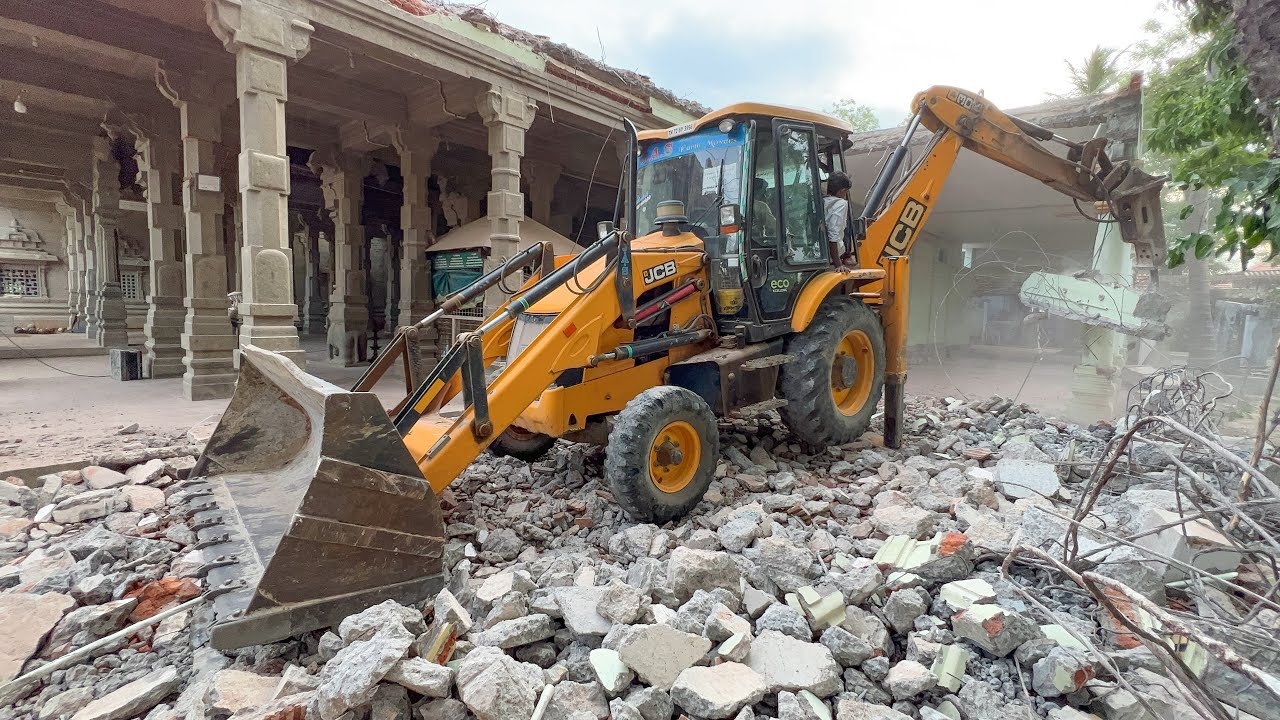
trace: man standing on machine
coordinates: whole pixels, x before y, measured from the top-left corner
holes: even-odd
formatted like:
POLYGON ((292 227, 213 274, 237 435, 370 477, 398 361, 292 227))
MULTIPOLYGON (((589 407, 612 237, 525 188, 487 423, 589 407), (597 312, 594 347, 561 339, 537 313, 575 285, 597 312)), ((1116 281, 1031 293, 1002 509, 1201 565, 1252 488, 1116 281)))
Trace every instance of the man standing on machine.
POLYGON ((826 195, 823 199, 824 205, 824 222, 826 229, 831 261, 834 266, 843 265, 856 268, 856 261, 852 255, 852 249, 849 242, 849 206, 848 197, 852 182, 843 171, 835 171, 826 179, 826 195))

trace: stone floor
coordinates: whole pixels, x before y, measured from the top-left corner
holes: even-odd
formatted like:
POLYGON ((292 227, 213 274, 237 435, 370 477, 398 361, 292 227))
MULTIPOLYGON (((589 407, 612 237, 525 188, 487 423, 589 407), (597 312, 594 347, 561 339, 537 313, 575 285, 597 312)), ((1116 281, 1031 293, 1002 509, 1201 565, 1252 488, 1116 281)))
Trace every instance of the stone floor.
MULTIPOLYGON (((87 445, 129 441, 129 436, 116 436, 119 427, 138 422, 142 430, 159 433, 178 432, 202 422, 215 420, 226 407, 227 400, 189 402, 182 398, 180 377, 122 383, 104 377, 108 369, 105 356, 0 359, 0 471, 80 459, 78 452, 87 445)), ((1070 387, 1071 365, 1065 355, 1052 355, 1035 362, 1034 355, 1014 348, 976 348, 946 357, 944 366, 926 360, 912 366, 908 385, 912 394, 977 398, 999 395, 1030 403, 1053 415, 1063 416, 1070 387)), ((363 371, 364 367, 342 368, 328 363, 323 338, 305 336, 302 343, 308 354, 308 372, 344 388, 352 385, 363 371)), ((397 368, 390 371, 377 390, 388 407, 403 396, 403 376, 397 368)), ((74 336, 32 336, 30 346, 75 347, 84 341, 74 336)))
MULTIPOLYGON (((80 458, 84 446, 108 444, 114 439, 127 440, 129 436, 116 436, 118 428, 137 422, 143 431, 174 432, 220 416, 228 400, 188 401, 182 398, 181 377, 121 383, 108 378, 106 356, 88 357, 54 357, 35 359, 0 359, 0 472, 29 466, 66 462, 80 458)), ((324 338, 303 337, 303 345, 307 352, 309 373, 346 388, 352 385, 364 371, 364 367, 341 368, 327 362, 324 338)), ((403 396, 403 373, 393 367, 376 390, 388 406, 403 396)), ((60 338, 63 344, 72 345, 78 340, 73 336, 32 336, 36 338, 60 338)))

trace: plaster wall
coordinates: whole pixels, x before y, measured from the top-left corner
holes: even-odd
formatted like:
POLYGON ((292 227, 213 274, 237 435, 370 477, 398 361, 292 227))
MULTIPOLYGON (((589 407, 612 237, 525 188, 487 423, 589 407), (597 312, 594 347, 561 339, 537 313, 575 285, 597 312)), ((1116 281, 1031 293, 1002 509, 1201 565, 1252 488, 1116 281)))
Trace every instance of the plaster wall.
POLYGON ((976 319, 976 312, 972 302, 973 284, 971 279, 959 277, 963 272, 959 242, 926 234, 917 242, 911 254, 910 307, 907 345, 910 352, 932 355, 936 342, 941 353, 948 348, 969 344, 976 319))

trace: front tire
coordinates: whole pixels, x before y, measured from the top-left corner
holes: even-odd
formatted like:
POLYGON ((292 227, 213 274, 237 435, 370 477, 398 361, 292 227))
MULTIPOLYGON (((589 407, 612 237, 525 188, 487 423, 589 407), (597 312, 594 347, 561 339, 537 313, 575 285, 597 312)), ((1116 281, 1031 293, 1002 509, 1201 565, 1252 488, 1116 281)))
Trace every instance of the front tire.
POLYGON ((556 438, 540 433, 528 431, 513 425, 490 444, 489 450, 496 455, 516 458, 525 462, 534 462, 543 458, 556 443, 556 438))
POLYGON ((619 504, 633 520, 659 525, 687 514, 700 501, 713 478, 719 454, 719 434, 716 418, 705 401, 690 390, 674 386, 659 386, 642 392, 630 401, 618 415, 606 449, 605 475, 619 504))
POLYGON ((824 301, 809 326, 789 340, 786 352, 796 358, 782 367, 779 382, 779 393, 788 403, 779 410, 783 420, 796 439, 813 446, 840 445, 854 441, 866 431, 882 395, 885 375, 885 354, 882 328, 875 314, 863 304, 847 297, 835 296, 824 301))

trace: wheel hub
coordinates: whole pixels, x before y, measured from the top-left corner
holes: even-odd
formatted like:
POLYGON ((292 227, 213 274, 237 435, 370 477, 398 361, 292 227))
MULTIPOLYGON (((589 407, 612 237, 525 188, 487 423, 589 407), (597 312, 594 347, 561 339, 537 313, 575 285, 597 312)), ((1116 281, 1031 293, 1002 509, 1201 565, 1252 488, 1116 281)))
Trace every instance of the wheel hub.
POLYGON ((844 390, 853 387, 857 379, 857 361, 848 355, 840 354, 835 359, 833 366, 833 384, 839 389, 844 390))
POLYGON ((697 430, 687 422, 680 420, 668 424, 659 431, 651 444, 649 454, 649 473, 653 483, 663 492, 672 493, 678 492, 688 485, 696 476, 701 457, 699 436, 697 430))
POLYGON ((683 454, 678 443, 672 441, 671 437, 667 436, 663 441, 656 449, 656 455, 658 464, 664 468, 668 468, 672 465, 679 465, 683 460, 683 454))

